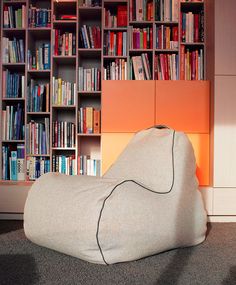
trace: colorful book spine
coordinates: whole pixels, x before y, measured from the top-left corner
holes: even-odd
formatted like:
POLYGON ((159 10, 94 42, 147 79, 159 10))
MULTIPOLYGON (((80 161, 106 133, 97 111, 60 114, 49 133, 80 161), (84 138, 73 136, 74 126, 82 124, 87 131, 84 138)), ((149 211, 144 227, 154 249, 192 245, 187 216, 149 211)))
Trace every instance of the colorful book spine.
POLYGON ((75 146, 75 124, 71 122, 63 121, 54 121, 52 125, 52 143, 53 147, 60 148, 74 148, 75 146))
POLYGON ((47 27, 51 27, 51 11, 48 7, 48 9, 44 8, 40 8, 34 7, 31 3, 28 10, 28 26, 31 28, 47 27))
POLYGON ((135 28, 132 26, 129 27, 130 43, 130 49, 152 49, 153 45, 152 41, 153 33, 153 29, 149 27, 145 28, 135 28))
POLYGON ((53 84, 53 94, 52 101, 53 105, 63 105, 67 106, 71 105, 75 105, 76 91, 76 84, 62 80, 61 78, 57 78, 53 77, 52 86, 53 84))
POLYGON ((104 80, 126 80, 128 79, 127 70, 127 61, 124 59, 115 59, 115 61, 110 61, 112 62, 105 63, 103 71, 104 71, 104 75, 103 76, 104 80))
MULTIPOLYGON (((131 63, 133 71, 134 79, 137 80, 151 80, 152 78, 152 73, 149 60, 147 53, 143 53, 139 56, 133 56, 131 59, 131 63)), ((133 79, 133 77, 130 78, 133 79)))
POLYGON ((80 45, 79 43, 80 48, 101 48, 101 30, 99 26, 91 26, 83 25, 80 29, 80 45))
POLYGON ((77 171, 75 155, 66 155, 68 156, 62 155, 53 155, 52 158, 52 171, 62 173, 68 175, 77 175, 77 171))
POLYGON ((88 107, 82 108, 82 106, 79 110, 78 115, 78 121, 79 129, 79 133, 86 133, 90 134, 95 133, 100 133, 101 129, 101 111, 93 108, 94 107, 88 107))
POLYGON ((6 28, 25 28, 26 26, 25 22, 26 16, 26 7, 25 5, 21 5, 21 8, 16 8, 10 5, 4 5, 3 12, 3 27, 6 28))
POLYGON ((97 68, 89 68, 79 67, 78 74, 78 87, 79 91, 100 91, 101 89, 101 70, 97 68))
POLYGON ((45 173, 46 173, 50 171, 50 162, 49 158, 43 157, 39 157, 29 156, 27 157, 26 166, 26 179, 29 181, 33 181, 35 180, 45 173))
POLYGON ((27 88, 27 111, 30 112, 49 112, 49 92, 50 88, 49 87, 49 83, 45 84, 39 84, 34 81, 36 80, 31 79, 27 88))
POLYGON ((63 33, 61 30, 57 29, 53 29, 53 37, 52 35, 53 41, 53 54, 56 56, 71 56, 76 55, 76 48, 75 33, 65 32, 63 33))
POLYGON ((96 176, 100 176, 101 174, 101 161, 98 159, 93 159, 88 155, 80 155, 78 158, 78 164, 79 174, 82 175, 96 176))
POLYGON ((4 37, 2 39, 2 57, 3 63, 23 63, 25 62, 24 49, 24 40, 22 39, 16 39, 14 36, 13 40, 8 39, 10 38, 4 37))
POLYGON ((28 51, 27 55, 28 59, 28 69, 31 70, 47 70, 51 68, 51 56, 50 58, 51 51, 51 47, 49 43, 44 43, 40 46, 33 52, 29 50, 28 51))
POLYGON ((156 80, 178 80, 179 78, 179 58, 178 54, 165 54, 162 53, 155 55, 154 69, 155 77, 156 80))
POLYGON ((162 25, 156 27, 156 48, 159 49, 178 49, 178 26, 173 26, 173 27, 162 25))
POLYGON ((185 13, 181 13, 181 23, 182 31, 181 36, 182 42, 193 43, 200 42, 204 42, 204 14, 203 9, 202 11, 197 13, 189 12, 185 13))
POLYGON ((127 32, 118 32, 108 31, 104 36, 104 44, 103 49, 104 55, 115 56, 126 56, 127 54, 127 32))
POLYGON ((17 73, 13 73, 8 70, 3 70, 3 74, 2 81, 3 85, 2 86, 2 97, 5 98, 24 98, 25 92, 25 76, 21 74, 17 73))

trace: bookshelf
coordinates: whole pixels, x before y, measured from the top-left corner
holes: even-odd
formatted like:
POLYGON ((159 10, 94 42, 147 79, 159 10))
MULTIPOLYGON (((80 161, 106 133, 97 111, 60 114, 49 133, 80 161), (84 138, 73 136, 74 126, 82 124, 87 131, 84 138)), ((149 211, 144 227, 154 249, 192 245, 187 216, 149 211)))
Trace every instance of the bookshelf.
MULTIPOLYGON (((15 136, 1 136, 0 145, 1 149, 0 176, 1 183, 22 183, 35 180, 39 175, 32 175, 33 171, 43 172, 58 171, 70 174, 100 174, 101 147, 101 105, 103 89, 103 80, 132 80, 136 79, 157 80, 194 80, 206 78, 206 55, 205 18, 200 16, 205 13, 205 1, 172 1, 171 12, 169 7, 170 1, 155 0, 149 2, 138 10, 134 0, 99 1, 53 0, 27 0, 23 1, 1 1, 1 39, 5 38, 19 49, 20 58, 6 60, 2 56, 1 67, 1 76, 11 76, 15 83, 14 95, 5 93, 7 81, 1 80, 1 95, 0 106, 3 113, 9 112, 16 122, 21 116, 22 124, 14 126, 20 128, 15 136), (4 155, 1 147, 5 147, 9 154, 24 146, 22 167, 22 181, 15 181, 4 175, 3 170, 4 155), (197 76, 200 63, 191 66, 200 54, 203 67, 197 76), (185 26, 186 18, 189 23, 197 23, 197 28, 192 24, 190 31, 185 26), (16 20, 9 19, 13 10, 16 20), (141 66, 141 75, 135 73, 141 66), (194 35, 198 29, 198 36, 194 35), (88 171, 83 169, 88 167, 88 171)), ((6 53, 6 43, 2 40, 1 51, 6 53)), ((1 124, 1 131, 3 135, 3 124, 1 124)))

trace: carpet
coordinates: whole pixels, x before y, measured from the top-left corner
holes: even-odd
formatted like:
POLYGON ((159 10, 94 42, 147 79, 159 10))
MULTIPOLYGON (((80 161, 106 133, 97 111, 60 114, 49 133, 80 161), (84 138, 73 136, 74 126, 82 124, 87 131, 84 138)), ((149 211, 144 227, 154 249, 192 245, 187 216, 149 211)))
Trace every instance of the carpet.
POLYGON ((0 221, 0 285, 27 285, 40 284, 53 285, 55 284, 82 285, 159 285, 180 284, 203 285, 207 284, 212 285, 232 285, 236 284, 236 223, 214 223, 208 224, 208 232, 207 239, 200 245, 193 247, 178 249, 169 251, 133 262, 123 263, 108 266, 92 264, 36 245, 27 240, 22 229, 22 221, 0 221))

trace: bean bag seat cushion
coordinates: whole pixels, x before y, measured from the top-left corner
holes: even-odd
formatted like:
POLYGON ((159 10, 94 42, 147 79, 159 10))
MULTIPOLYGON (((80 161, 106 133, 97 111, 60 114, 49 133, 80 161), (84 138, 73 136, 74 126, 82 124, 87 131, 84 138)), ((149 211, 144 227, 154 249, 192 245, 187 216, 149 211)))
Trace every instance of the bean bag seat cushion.
POLYGON ((110 264, 135 260, 171 249, 196 245, 204 241, 206 232, 206 215, 196 176, 196 165, 192 145, 184 133, 165 128, 161 129, 153 127, 136 133, 120 156, 103 177, 67 176, 63 174, 49 173, 42 176, 34 183, 29 192, 25 206, 24 217, 24 228, 26 236, 34 243, 71 255, 90 262, 101 264, 110 264))

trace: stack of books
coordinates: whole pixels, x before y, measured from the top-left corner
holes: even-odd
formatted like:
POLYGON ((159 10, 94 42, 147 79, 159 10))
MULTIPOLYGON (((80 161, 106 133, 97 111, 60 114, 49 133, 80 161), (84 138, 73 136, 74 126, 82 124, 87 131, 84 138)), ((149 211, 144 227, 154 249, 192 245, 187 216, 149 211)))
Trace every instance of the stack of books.
POLYGON ((155 79, 160 80, 178 80, 179 78, 179 58, 178 54, 164 54, 160 53, 162 54, 155 55, 154 67, 155 75, 155 79))
POLYGON ((26 166, 26 179, 29 181, 33 181, 35 180, 45 173, 49 172, 50 170, 50 162, 49 158, 41 157, 37 157, 29 156, 31 157, 27 157, 26 166))
POLYGON ((3 82, 2 80, 3 90, 2 97, 5 98, 24 98, 25 94, 25 76, 21 74, 17 73, 13 73, 8 70, 3 70, 3 82))
POLYGON ((105 9, 104 16, 105 27, 107 28, 126 27, 127 25, 127 6, 125 5, 118 5, 116 10, 115 12, 108 9, 105 9))
POLYGON ((156 21, 161 21, 170 22, 168 21, 178 22, 179 16, 178 12, 179 10, 179 6, 178 8, 179 2, 179 0, 155 0, 155 11, 156 11, 155 15, 156 21))
POLYGON ((97 159, 91 159, 89 155, 80 155, 78 159, 78 164, 79 174, 82 175, 99 176, 100 176, 101 166, 101 161, 97 159))
POLYGON ((52 125, 52 146, 58 148, 71 148, 75 147, 75 124, 71 122, 63 121, 54 121, 52 125))
POLYGON ((127 32, 118 32, 108 31, 104 36, 104 47, 103 49, 104 55, 115 56, 126 56, 127 54, 127 32))
POLYGON ((127 80, 127 61, 124 59, 114 59, 116 60, 105 64, 104 67, 103 72, 104 70, 104 80, 127 80))
POLYGON ((152 21, 153 19, 153 0, 130 0, 130 17, 131 21, 152 21))
POLYGON ((156 48, 159 49, 178 49, 178 26, 173 26, 173 27, 161 25, 162 26, 157 26, 156 33, 156 48))
POLYGON ((53 155, 52 158, 52 170, 53 172, 57 172, 69 175, 75 175, 77 174, 76 163, 75 155, 66 155, 68 156, 62 155, 53 155))
POLYGON ((28 93, 27 100, 27 111, 30 112, 49 112, 49 92, 50 88, 49 87, 49 83, 45 84, 39 84, 35 83, 35 80, 31 79, 28 87, 27 88, 27 95, 28 93))
POLYGON ((52 97, 52 101, 53 105, 63 105, 67 106, 71 105, 75 105, 76 91, 76 84, 62 80, 62 78, 57 78, 53 77, 52 84, 52 88, 53 92, 52 97))
POLYGON ((52 38, 54 54, 56 56, 69 56, 76 55, 76 37, 75 33, 68 32, 64 32, 64 34, 61 30, 55 29, 53 29, 52 34, 52 38))
POLYGON ((201 12, 197 13, 190 12, 181 14, 182 18, 182 41, 185 42, 189 43, 200 42, 204 42, 204 14, 202 10, 201 12))
POLYGON ((101 85, 101 73, 100 69, 96 68, 89 68, 79 67, 78 76, 78 87, 79 91, 100 91, 101 85))
POLYGON ((133 49, 152 49, 153 45, 153 29, 149 27, 145 28, 134 28, 131 26, 129 27, 130 31, 130 48, 133 49))
POLYGON ((33 7, 31 3, 28 12, 28 24, 29 28, 42 27, 51 27, 51 11, 50 9, 40 8, 33 7))

